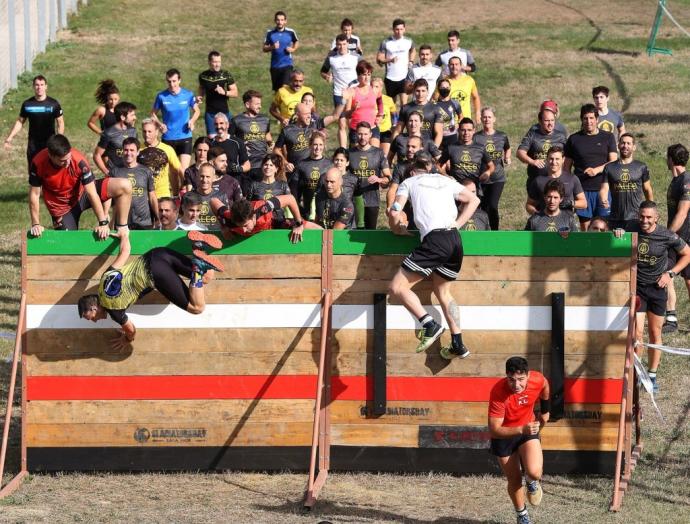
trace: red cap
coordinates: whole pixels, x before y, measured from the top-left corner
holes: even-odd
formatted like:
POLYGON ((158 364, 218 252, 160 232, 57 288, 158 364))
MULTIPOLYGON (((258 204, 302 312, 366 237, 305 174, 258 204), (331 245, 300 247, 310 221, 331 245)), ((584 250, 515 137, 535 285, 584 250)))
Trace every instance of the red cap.
POLYGON ((540 107, 540 112, 543 110, 547 110, 552 111, 556 116, 559 112, 559 110, 557 102, 551 99, 548 99, 543 102, 542 103, 540 107))

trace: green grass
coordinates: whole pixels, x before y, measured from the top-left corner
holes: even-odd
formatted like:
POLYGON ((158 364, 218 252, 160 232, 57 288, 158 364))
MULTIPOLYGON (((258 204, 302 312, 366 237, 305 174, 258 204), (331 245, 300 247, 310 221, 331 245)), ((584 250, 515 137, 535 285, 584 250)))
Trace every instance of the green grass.
MULTIPOLYGON (((322 113, 330 111, 330 89, 317 74, 341 17, 352 16, 370 62, 395 16, 402 15, 416 44, 431 43, 435 51, 445 47, 445 32, 456 23, 462 32, 462 45, 472 50, 479 66, 476 77, 483 103, 497 108, 497 127, 509 133, 514 152, 543 98, 554 97, 561 106, 562 120, 572 132, 578 128, 579 105, 590 101, 591 86, 604 83, 612 88, 611 106, 619 110, 625 103, 629 129, 638 137, 638 159, 649 163, 656 195, 665 216, 665 194, 669 176, 664 160, 668 144, 688 141, 690 57, 689 41, 665 19, 656 45, 673 49, 673 56, 646 57, 645 47, 656 4, 647 0, 540 2, 509 0, 489 3, 421 2, 407 4, 388 1, 353 4, 309 0, 287 6, 290 24, 303 40, 295 62, 307 72, 307 83, 315 89, 322 113)), ((34 476, 16 495, 2 503, 2 521, 49 521, 160 520, 221 521, 220 515, 236 515, 236 521, 393 521, 427 522, 461 516, 477 521, 510 522, 513 518, 501 478, 485 477, 333 475, 315 514, 306 517, 299 512, 304 475, 225 475, 135 476, 73 475, 56 477, 34 476)), ((71 22, 61 41, 36 58, 33 72, 21 76, 18 89, 7 94, 0 109, 2 137, 15 121, 21 102, 31 94, 30 78, 40 72, 49 78, 49 94, 62 101, 68 136, 89 158, 98 138, 84 126, 95 105, 92 95, 98 81, 109 76, 117 80, 124 98, 138 105, 140 119, 146 116, 157 91, 164 88, 164 70, 174 66, 183 71, 182 85, 193 90, 197 73, 206 67, 206 52, 215 47, 224 53, 224 65, 234 73, 241 92, 251 87, 264 93, 264 112, 271 101, 267 56, 259 51, 265 29, 272 25, 272 14, 286 5, 276 1, 219 5, 208 3, 91 0, 71 22)), ((545 505, 533 514, 542 522, 687 522, 690 518, 687 459, 690 448, 688 429, 690 362, 684 357, 664 357, 661 374, 663 389, 658 401, 667 419, 659 422, 645 398, 645 452, 620 515, 609 515, 606 510, 612 480, 604 477, 551 477, 547 479, 545 505)), ((14 330, 19 294, 18 237, 29 224, 26 202, 27 187, 23 132, 10 153, 0 152, 0 332, 14 330)), ((502 228, 523 228, 525 168, 515 160, 502 200, 502 228)), ((682 25, 690 28, 689 0, 670 1, 669 8, 682 25)), ((685 326, 690 320, 687 293, 679 287, 679 316, 685 326)), ((688 346, 687 332, 664 338, 671 345, 688 346)), ((0 337, 0 362, 11 352, 12 341, 0 337)), ((231 101, 232 113, 242 110, 240 101, 231 101)), ((4 378, 10 368, 5 362, 0 369, 4 378)), ((8 384, 2 379, 2 395, 8 384)))

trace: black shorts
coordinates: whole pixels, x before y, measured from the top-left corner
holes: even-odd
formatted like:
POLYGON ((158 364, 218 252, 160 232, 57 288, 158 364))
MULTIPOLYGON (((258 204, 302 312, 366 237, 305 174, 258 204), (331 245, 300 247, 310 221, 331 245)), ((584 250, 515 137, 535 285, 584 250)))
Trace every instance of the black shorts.
POLYGON ((415 249, 409 256, 404 259, 401 265, 404 270, 429 277, 434 271, 444 279, 452 281, 457 278, 461 268, 463 256, 463 249, 461 239, 457 229, 453 228, 432 230, 425 236, 420 246, 415 249))
MULTIPOLYGON (((86 191, 84 191, 79 200, 71 210, 65 214, 59 217, 52 217, 53 226, 55 230, 78 230, 80 217, 84 211, 91 208, 91 203, 88 198, 86 191)), ((95 180, 96 191, 102 203, 108 200, 107 188, 110 177, 95 180)))
POLYGON ((640 304, 637 312, 641 313, 650 312, 658 316, 664 316, 666 312, 667 298, 667 289, 658 287, 656 284, 650 284, 646 285, 642 284, 638 284, 636 293, 640 300, 640 304))
POLYGON ((396 81, 390 80, 386 78, 384 82, 386 94, 392 98, 394 98, 399 94, 405 94, 405 79, 399 80, 401 81, 396 81))
POLYGON ((521 445, 530 440, 539 439, 539 434, 534 435, 518 435, 514 437, 499 439, 492 438, 490 444, 490 453, 498 457, 508 457, 515 453, 521 445))
POLYGON ((163 142, 173 148, 178 156, 183 155, 192 155, 192 138, 190 138, 175 140, 163 140, 163 142))
POLYGON ((270 68, 270 72, 272 84, 272 88, 274 92, 280 89, 284 85, 290 85, 290 76, 293 70, 293 66, 287 66, 280 68, 270 68))
MULTIPOLYGON (((672 248, 668 250, 668 261, 667 270, 671 270, 677 262, 678 256, 677 252, 672 248)), ((684 268, 678 273, 682 278, 686 280, 690 280, 690 264, 684 268)))
POLYGON ((389 130, 384 132, 380 132, 380 142, 383 143, 392 143, 392 130, 389 130))

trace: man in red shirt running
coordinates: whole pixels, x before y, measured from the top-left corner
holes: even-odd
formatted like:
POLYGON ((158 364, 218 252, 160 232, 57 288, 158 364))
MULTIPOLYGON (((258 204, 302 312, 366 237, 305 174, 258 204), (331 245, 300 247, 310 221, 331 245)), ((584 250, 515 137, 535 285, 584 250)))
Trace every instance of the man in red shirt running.
POLYGON ((107 178, 96 180, 83 154, 72 147, 64 135, 57 134, 50 137, 47 142, 47 147, 34 156, 30 164, 29 185, 29 206, 31 221, 31 234, 36 237, 40 236, 45 228, 40 224, 39 199, 41 194, 51 216, 54 228, 58 230, 78 230, 80 216, 87 208, 92 208, 98 221, 95 232, 102 241, 110 235, 109 219, 103 204, 112 198, 114 202, 114 215, 116 227, 126 229, 131 202, 132 186, 128 179, 107 178))
POLYGON ((531 524, 525 503, 522 477, 524 471, 527 488, 527 498, 533 507, 540 504, 543 492, 540 485, 543 469, 543 458, 539 435, 541 429, 549 419, 550 403, 550 391, 548 382, 539 371, 529 371, 527 359, 518 356, 509 358, 506 362, 506 377, 494 385, 491 391, 488 414, 488 424, 491 435, 491 453, 496 456, 501 467, 508 480, 508 491, 516 511, 518 524, 531 524), (539 398, 541 410, 538 420, 535 420, 534 407, 539 398))

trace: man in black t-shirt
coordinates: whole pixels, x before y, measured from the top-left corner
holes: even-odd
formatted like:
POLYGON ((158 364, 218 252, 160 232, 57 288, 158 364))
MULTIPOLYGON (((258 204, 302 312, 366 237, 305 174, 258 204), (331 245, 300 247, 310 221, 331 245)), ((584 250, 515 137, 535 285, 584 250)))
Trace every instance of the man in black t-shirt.
POLYGON ((546 174, 535 177, 532 181, 528 189, 528 198, 525 208, 530 215, 544 209, 544 192, 546 184, 551 180, 555 179, 560 180, 564 188, 564 196, 559 208, 567 211, 572 214, 575 210, 586 208, 587 204, 584 192, 578 178, 574 175, 568 172, 562 171, 564 158, 563 149, 559 144, 551 147, 548 152, 546 161, 548 170, 546 174))
POLYGON ((563 199, 565 193, 563 183, 558 179, 551 179, 546 185, 544 191, 544 205, 543 210, 534 214, 529 218, 525 227, 525 231, 552 232, 558 232, 565 238, 570 232, 579 231, 578 223, 573 214, 560 209, 560 205, 563 199))
POLYGON ((393 160, 397 159, 398 163, 406 161, 407 152, 407 145, 409 138, 416 137, 420 138, 422 145, 422 150, 426 151, 436 161, 441 158, 442 152, 431 138, 425 138, 422 133, 422 129, 424 120, 424 114, 420 111, 411 111, 408 115, 405 123, 407 132, 399 134, 393 139, 387 156, 389 164, 393 165, 393 160))
POLYGON ((158 201, 154 188, 153 172, 147 167, 138 163, 138 157, 140 146, 139 141, 133 137, 127 137, 122 144, 122 159, 123 165, 119 167, 113 167, 110 171, 110 176, 114 178, 124 178, 129 180, 132 186, 132 200, 129 214, 128 225, 131 230, 151 230, 158 215, 158 201))
POLYGON ((620 228, 625 229, 628 222, 637 220, 639 215, 639 205, 644 200, 653 200, 653 193, 649 171, 647 165, 633 158, 636 147, 634 137, 630 134, 626 133, 620 136, 618 146, 620 153, 620 159, 605 166, 603 174, 603 179, 600 191, 600 198, 605 208, 610 208, 609 225, 611 229, 620 228), (611 202, 607 200, 611 194, 611 202))
POLYGON ((342 173, 334 167, 329 169, 323 178, 323 186, 318 192, 316 196, 316 223, 326 229, 351 229, 353 225, 355 215, 353 203, 348 199, 346 194, 342 190, 342 173))
POLYGON ((350 164, 351 170, 359 179, 359 190, 362 194, 364 201, 364 215, 365 229, 376 229, 377 225, 380 203, 380 187, 387 186, 391 179, 391 174, 388 162, 382 150, 370 144, 371 134, 371 125, 364 121, 357 125, 357 145, 350 150, 350 164))
POLYGON ((43 75, 37 75, 33 80, 34 96, 24 101, 21 106, 20 113, 4 143, 5 148, 9 149, 13 138, 21 129, 24 123, 28 120, 29 124, 27 148, 26 152, 28 165, 38 152, 46 147, 48 138, 56 134, 64 134, 64 121, 62 108, 57 100, 47 96, 47 80, 43 75))
POLYGON ((481 193, 479 184, 488 180, 494 171, 495 167, 493 162, 485 150, 483 146, 476 144, 473 139, 475 128, 473 120, 469 118, 464 118, 460 121, 459 128, 459 142, 448 147, 448 158, 444 165, 445 173, 450 175, 459 182, 466 178, 470 178, 474 179, 481 197, 481 193))
POLYGON ((268 153, 273 141, 270 131, 270 120, 268 116, 260 113, 262 106, 262 96, 259 91, 249 90, 244 93, 242 97, 246 111, 237 115, 232 120, 232 126, 235 136, 244 142, 250 163, 249 175, 253 182, 260 181, 263 176, 261 167, 263 159, 268 153))
POLYGON ((130 138, 137 138, 137 132, 135 128, 136 120, 136 106, 128 102, 120 102, 115 106, 114 111, 117 123, 103 131, 93 154, 93 160, 102 172, 107 176, 112 168, 117 167, 124 167, 125 163, 123 159, 123 144, 125 139, 130 138))
MULTIPOLYGON (((667 165, 672 175, 672 180, 667 191, 668 229, 676 233, 687 243, 690 239, 690 175, 686 171, 689 155, 688 150, 681 144, 673 144, 667 150, 667 165)), ((676 331, 678 324, 675 308, 676 304, 676 294, 673 286, 669 286, 668 301, 665 321, 662 330, 666 332, 676 331)), ((686 267, 680 274, 684 280, 690 296, 690 268, 686 267)), ((675 262, 674 253, 669 252, 669 266, 675 262)))
POLYGON ((219 113, 214 116, 214 121, 217 131, 216 137, 212 140, 211 147, 220 147, 225 151, 227 158, 227 174, 236 178, 240 184, 244 194, 248 193, 251 186, 251 180, 249 176, 250 164, 245 144, 242 140, 234 136, 229 136, 229 121, 223 113, 219 113))
POLYGON ((402 106, 400 110, 400 116, 393 133, 393 139, 401 133, 403 128, 412 112, 420 112, 423 116, 421 134, 424 139, 433 140, 437 147, 440 147, 443 137, 443 120, 438 107, 432 101, 427 101, 428 97, 428 84, 427 80, 420 78, 413 83, 413 101, 402 106))
POLYGON ((587 229, 592 216, 609 217, 610 209, 604 207, 599 193, 603 179, 603 171, 607 164, 618 159, 617 149, 614 134, 599 129, 597 125, 598 112, 593 104, 585 104, 580 109, 581 130, 569 136, 564 149, 566 158, 564 164, 564 170, 573 172, 580 179, 588 204, 587 209, 577 211, 582 228, 587 229))
MULTIPOLYGON (((667 290, 673 286, 673 278, 690 263, 690 246, 675 233, 658 225, 659 215, 656 203, 652 201, 645 201, 640 204, 639 223, 632 223, 627 231, 638 233, 637 256, 637 281, 636 292, 640 302, 637 312, 637 340, 643 340, 645 313, 648 321, 649 343, 654 344, 662 344, 662 326, 667 300, 667 290), (676 262, 669 267, 669 259, 668 255, 671 250, 676 253, 676 262)), ((661 350, 648 348, 648 370, 656 392, 658 388, 656 377, 657 370, 661 357, 661 350)), ((615 229, 614 236, 621 237, 623 229, 615 229)))
POLYGON ((198 78, 199 84, 199 91, 198 103, 202 103, 203 97, 207 98, 204 116, 208 138, 213 138, 217 135, 217 130, 215 126, 214 118, 217 113, 222 113, 226 115, 228 119, 232 118, 228 105, 228 98, 233 98, 238 96, 238 89, 234 79, 231 73, 221 69, 221 54, 217 51, 211 51, 208 56, 209 69, 200 73, 198 78))
POLYGON ((547 106, 544 102, 538 114, 539 123, 531 126, 519 145, 516 157, 527 166, 527 172, 526 189, 529 189, 531 183, 537 176, 547 174, 547 153, 551 147, 558 145, 564 146, 568 136, 557 128, 557 107, 553 104, 547 106))

